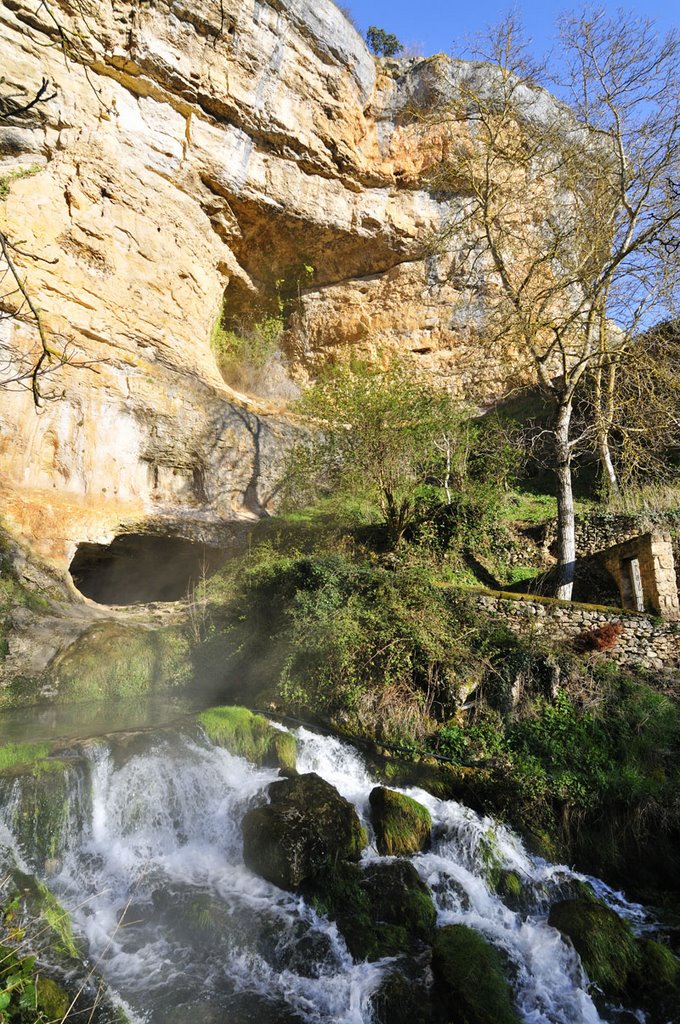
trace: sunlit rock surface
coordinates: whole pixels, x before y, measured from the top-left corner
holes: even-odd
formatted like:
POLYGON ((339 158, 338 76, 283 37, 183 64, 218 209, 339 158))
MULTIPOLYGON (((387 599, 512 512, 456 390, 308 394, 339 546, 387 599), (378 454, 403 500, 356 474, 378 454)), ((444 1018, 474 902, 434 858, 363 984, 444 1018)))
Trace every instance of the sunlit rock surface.
MULTIPOLYGON (((5 523, 52 563, 65 568, 79 543, 108 543, 119 532, 152 526, 216 544, 221 521, 260 516, 275 501, 277 472, 292 426, 278 403, 236 394, 223 383, 210 346, 211 330, 223 305, 236 312, 255 308, 279 281, 300 294, 285 340, 295 379, 307 380, 333 351, 350 345, 369 357, 391 349, 412 353, 419 366, 470 399, 489 398, 505 388, 509 370, 480 346, 484 298, 456 287, 441 260, 424 251, 448 210, 423 187, 422 173, 438 146, 413 123, 412 110, 427 107, 461 75, 480 75, 480 67, 442 57, 395 62, 374 62, 359 35, 330 0, 247 0, 152 0, 142 3, 53 0, 48 7, 71 40, 77 60, 64 59, 47 9, 26 0, 0 3, 0 54, 6 86, 34 93, 45 75, 57 94, 14 127, 0 129, 0 175, 19 170, 0 209, 2 229, 42 260, 17 259, 53 344, 83 366, 64 369, 42 388, 56 397, 36 416, 30 395, 2 393, 0 459, 5 523)), ((0 322, 3 340, 25 352, 37 343, 30 319, 0 322)))

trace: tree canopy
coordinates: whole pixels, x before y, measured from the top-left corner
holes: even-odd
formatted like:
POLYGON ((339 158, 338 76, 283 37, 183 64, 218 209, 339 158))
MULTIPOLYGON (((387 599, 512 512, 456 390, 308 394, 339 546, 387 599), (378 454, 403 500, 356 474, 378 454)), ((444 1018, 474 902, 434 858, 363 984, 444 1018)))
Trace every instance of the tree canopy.
POLYGON ((386 32, 384 29, 374 26, 369 26, 366 35, 366 40, 369 48, 374 55, 380 57, 394 57, 403 52, 404 47, 395 34, 386 32))

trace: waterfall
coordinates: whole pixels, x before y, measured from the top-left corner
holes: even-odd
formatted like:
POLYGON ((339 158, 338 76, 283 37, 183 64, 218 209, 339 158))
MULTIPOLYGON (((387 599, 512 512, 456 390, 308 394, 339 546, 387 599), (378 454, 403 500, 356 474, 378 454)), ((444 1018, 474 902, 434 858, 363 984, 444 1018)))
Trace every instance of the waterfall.
MULTIPOLYGON (((251 873, 243 864, 240 823, 246 810, 278 775, 275 769, 257 768, 213 745, 196 731, 179 728, 135 737, 134 742, 113 741, 82 745, 75 750, 65 831, 49 867, 33 866, 69 911, 91 961, 129 1008, 138 1024, 210 1024, 214 1022, 273 1024, 370 1024, 371 999, 391 961, 354 964, 336 927, 299 896, 279 890, 251 873)), ((479 931, 506 955, 518 1009, 528 1024, 594 1024, 602 1019, 593 1004, 578 956, 547 923, 548 908, 579 875, 530 855, 512 831, 454 801, 439 800, 416 788, 404 791, 428 807, 433 819, 432 848, 412 859, 416 869, 433 891, 440 924, 463 923, 479 931), (489 857, 497 869, 514 871, 523 884, 522 910, 509 908, 488 882, 489 857)), ((345 742, 298 729, 299 771, 315 771, 354 803, 368 831, 368 795, 376 783, 358 752, 345 742)), ((17 828, 17 782, 0 809, 0 827, 13 833, 17 856, 29 857, 17 828)), ((640 924, 644 911, 598 882, 600 895, 640 924)), ((371 838, 363 860, 379 858, 371 838)))

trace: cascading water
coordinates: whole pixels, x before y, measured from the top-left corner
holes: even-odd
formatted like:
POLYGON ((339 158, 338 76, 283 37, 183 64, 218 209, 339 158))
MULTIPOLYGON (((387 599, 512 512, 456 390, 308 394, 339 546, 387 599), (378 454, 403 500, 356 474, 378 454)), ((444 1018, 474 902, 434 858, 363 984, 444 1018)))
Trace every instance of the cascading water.
MULTIPOLYGON (((336 927, 298 897, 276 888, 252 874, 243 864, 240 823, 246 810, 278 772, 254 767, 209 743, 198 731, 177 729, 135 738, 133 743, 82 744, 74 758, 67 832, 55 858, 32 865, 69 909, 90 958, 141 1023, 210 1024, 214 1022, 273 1024, 358 1024, 371 1022, 371 999, 391 963, 354 964, 336 927)), ((590 998, 578 956, 546 922, 549 903, 559 899, 566 883, 578 876, 530 856, 512 833, 455 802, 439 800, 416 789, 406 791, 430 809, 434 823, 432 848, 412 861, 433 892, 440 924, 463 923, 477 930, 503 952, 509 964, 517 1006, 524 1020, 533 1024, 594 1024, 601 1019, 590 998), (522 911, 510 909, 486 882, 490 850, 496 867, 514 871, 523 882, 522 911)), ((375 783, 358 753, 344 742, 298 729, 298 770, 317 772, 353 802, 367 827, 368 795, 375 783)), ((0 810, 19 857, 31 859, 16 832, 16 791, 0 810)), ((644 912, 600 884, 600 894, 629 916, 640 919, 644 912)), ((363 859, 378 859, 376 848, 370 843, 363 859)))

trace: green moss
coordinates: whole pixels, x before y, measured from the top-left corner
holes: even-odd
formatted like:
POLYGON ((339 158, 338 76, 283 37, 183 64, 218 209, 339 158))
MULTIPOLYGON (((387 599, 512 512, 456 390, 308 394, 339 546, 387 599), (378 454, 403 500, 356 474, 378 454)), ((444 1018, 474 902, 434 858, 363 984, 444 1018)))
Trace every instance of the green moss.
POLYGON ((12 829, 18 840, 25 857, 31 862, 37 862, 42 868, 48 860, 56 857, 61 850, 64 837, 64 828, 68 815, 70 790, 69 765, 62 760, 40 760, 16 770, 12 785, 19 788, 18 797, 12 804, 12 829))
POLYGON ((630 981, 633 989, 640 992, 650 1001, 655 1001, 676 993, 680 995, 680 964, 669 948, 654 940, 641 940, 639 943, 640 959, 632 973, 630 981))
POLYGON ((523 892, 522 884, 520 879, 516 873, 512 871, 502 871, 499 878, 497 886, 497 891, 503 900, 512 907, 516 906, 522 898, 523 892))
POLYGON ((365 868, 350 864, 342 864, 315 882, 313 900, 317 910, 335 920, 353 957, 357 960, 372 960, 413 952, 420 943, 431 941, 436 919, 436 912, 431 893, 410 862, 401 860, 389 863, 373 864, 365 868))
POLYGON ((381 787, 377 787, 370 793, 371 816, 379 852, 384 855, 408 855, 421 851, 428 845, 432 826, 432 820, 429 811, 415 800, 403 794, 381 787))
POLYGON ((0 747, 0 773, 8 771, 35 762, 39 762, 49 754, 49 746, 45 744, 6 744, 0 747))
POLYGON ((620 994, 625 990, 628 976, 638 965, 640 954, 629 924, 601 902, 594 900, 573 899, 560 902, 552 908, 549 917, 549 924, 558 929, 571 940, 581 959, 590 980, 607 994, 614 996, 620 994))
POLYGON ((212 743, 227 749, 233 754, 244 757, 251 762, 260 765, 278 766, 290 770, 295 769, 297 752, 295 739, 291 734, 275 728, 263 716, 252 713, 247 708, 235 706, 227 706, 208 709, 197 716, 198 720, 212 743))
POLYGON ((39 895, 40 907, 40 913, 52 932, 53 937, 52 944, 57 951, 75 958, 80 954, 74 935, 69 914, 57 899, 43 883, 35 880, 35 885, 39 895))
POLYGON ((58 701, 75 702, 136 697, 156 690, 186 686, 192 678, 191 650, 189 641, 179 630, 167 629, 154 630, 108 622, 93 626, 68 649, 51 671, 52 680, 58 687, 58 701))
POLYGON ((466 1024, 520 1024, 520 1018, 513 1005, 511 988, 504 974, 503 963, 499 953, 480 935, 464 925, 451 925, 438 930, 435 936, 433 950, 433 966, 436 982, 446 1004, 456 1007, 457 1019, 466 1024))
POLYGON ((49 1021, 61 1021, 65 1016, 71 1004, 71 1000, 65 990, 51 979, 40 976, 37 980, 37 1006, 45 1015, 49 1021))

